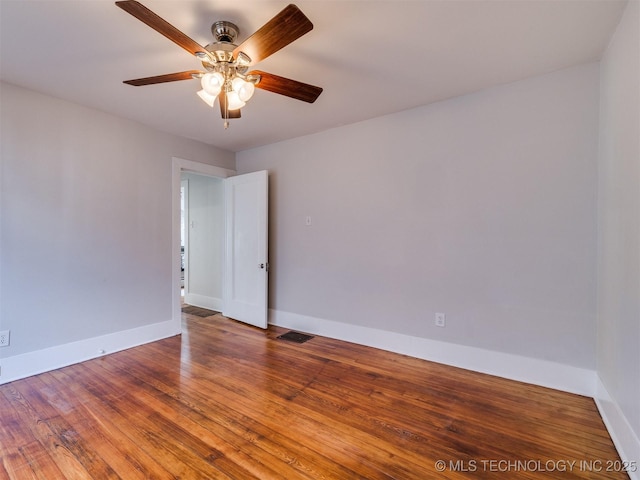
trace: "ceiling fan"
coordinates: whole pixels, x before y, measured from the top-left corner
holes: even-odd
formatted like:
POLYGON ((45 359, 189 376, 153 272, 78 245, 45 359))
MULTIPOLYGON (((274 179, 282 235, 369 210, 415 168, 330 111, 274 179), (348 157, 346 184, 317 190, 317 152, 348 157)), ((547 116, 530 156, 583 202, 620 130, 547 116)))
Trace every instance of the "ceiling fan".
POLYGON ((210 27, 215 41, 203 47, 185 34, 140 3, 134 0, 115 1, 117 6, 163 35, 196 57, 201 63, 204 70, 191 70, 125 81, 129 85, 140 86, 191 79, 200 79, 202 88, 197 94, 212 108, 217 97, 225 128, 229 125, 229 119, 241 118, 241 109, 253 94, 255 87, 312 104, 322 92, 322 88, 258 70, 249 71, 249 68, 296 40, 313 29, 313 25, 297 6, 290 4, 238 46, 234 43, 239 33, 238 27, 229 21, 217 21, 210 27))

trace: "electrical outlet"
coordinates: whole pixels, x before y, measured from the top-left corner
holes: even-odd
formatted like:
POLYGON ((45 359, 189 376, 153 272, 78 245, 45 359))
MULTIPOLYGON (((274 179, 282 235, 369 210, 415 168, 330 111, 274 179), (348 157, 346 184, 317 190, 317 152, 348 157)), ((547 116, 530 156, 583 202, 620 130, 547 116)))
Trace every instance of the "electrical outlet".
POLYGON ((4 347, 9 346, 10 342, 10 330, 3 330, 5 331, 0 331, 0 347, 4 347))
POLYGON ((445 327, 446 325, 446 318, 445 313, 436 313, 435 316, 435 325, 439 327, 445 327))

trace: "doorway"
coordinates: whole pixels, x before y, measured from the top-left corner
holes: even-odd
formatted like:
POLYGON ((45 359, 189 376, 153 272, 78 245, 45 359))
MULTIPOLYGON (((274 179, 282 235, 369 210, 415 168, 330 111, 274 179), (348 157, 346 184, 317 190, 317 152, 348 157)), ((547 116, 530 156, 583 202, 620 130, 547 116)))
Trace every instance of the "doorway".
POLYGON ((225 227, 224 208, 224 186, 223 179, 189 172, 181 172, 181 247, 181 267, 184 304, 190 305, 210 310, 221 311, 223 300, 224 232, 225 227))
MULTIPOLYGON (((268 174, 266 170, 236 176, 235 171, 172 157, 172 290, 172 319, 176 331, 182 331, 181 310, 181 216, 180 212, 181 202, 180 190, 183 173, 194 174, 209 177, 215 177, 223 187, 222 216, 224 223, 221 245, 224 245, 221 282, 223 315, 263 328, 267 328, 268 250, 268 174)), ((189 247, 191 242, 187 240, 186 248, 186 261, 192 262, 193 253, 189 247)), ((189 284, 193 277, 188 271, 190 267, 187 263, 185 283, 189 284)), ((195 209, 187 208, 187 217, 195 209)), ((193 233, 193 229, 189 229, 187 237, 193 233)), ((188 229, 192 218, 186 221, 188 229)))
MULTIPOLYGON (((182 235, 184 230, 181 225, 182 218, 181 209, 182 202, 180 193, 182 188, 182 174, 196 174, 213 178, 220 181, 231 176, 235 175, 235 171, 176 157, 172 157, 172 252, 176 252, 172 256, 172 320, 177 331, 181 331, 182 281, 182 235)), ((189 252, 185 241, 185 268, 189 268, 187 264, 189 252)), ((189 281, 186 274, 185 283, 189 281)))

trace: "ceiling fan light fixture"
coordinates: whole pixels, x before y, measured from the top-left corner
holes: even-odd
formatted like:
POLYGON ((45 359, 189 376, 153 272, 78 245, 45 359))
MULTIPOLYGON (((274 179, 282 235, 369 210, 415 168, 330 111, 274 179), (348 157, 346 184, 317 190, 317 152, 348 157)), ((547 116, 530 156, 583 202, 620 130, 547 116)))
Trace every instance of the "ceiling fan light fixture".
POLYGON ((215 95, 211 95, 208 93, 203 89, 197 92, 197 93, 200 98, 211 107, 213 108, 216 97, 215 95))
POLYGON ((232 89, 237 93, 240 100, 244 102, 248 101, 252 96, 255 90, 254 84, 246 81, 240 77, 235 77, 232 82, 232 89))
POLYGON ((214 97, 217 96, 225 82, 224 76, 218 72, 210 72, 203 75, 201 79, 201 85, 204 91, 208 94, 214 97))

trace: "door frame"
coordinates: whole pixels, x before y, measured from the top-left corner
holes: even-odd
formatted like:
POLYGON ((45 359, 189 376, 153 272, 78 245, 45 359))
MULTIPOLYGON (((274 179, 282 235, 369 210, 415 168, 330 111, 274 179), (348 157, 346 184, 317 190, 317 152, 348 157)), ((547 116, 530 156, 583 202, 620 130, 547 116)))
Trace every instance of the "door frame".
POLYGON ((181 317, 180 276, 181 271, 180 264, 180 248, 181 244, 180 231, 180 198, 181 178, 182 172, 189 172, 223 179, 236 175, 237 171, 176 157, 172 157, 172 246, 171 250, 172 254, 171 262, 172 268, 172 320, 176 332, 180 333, 182 329, 181 317))

